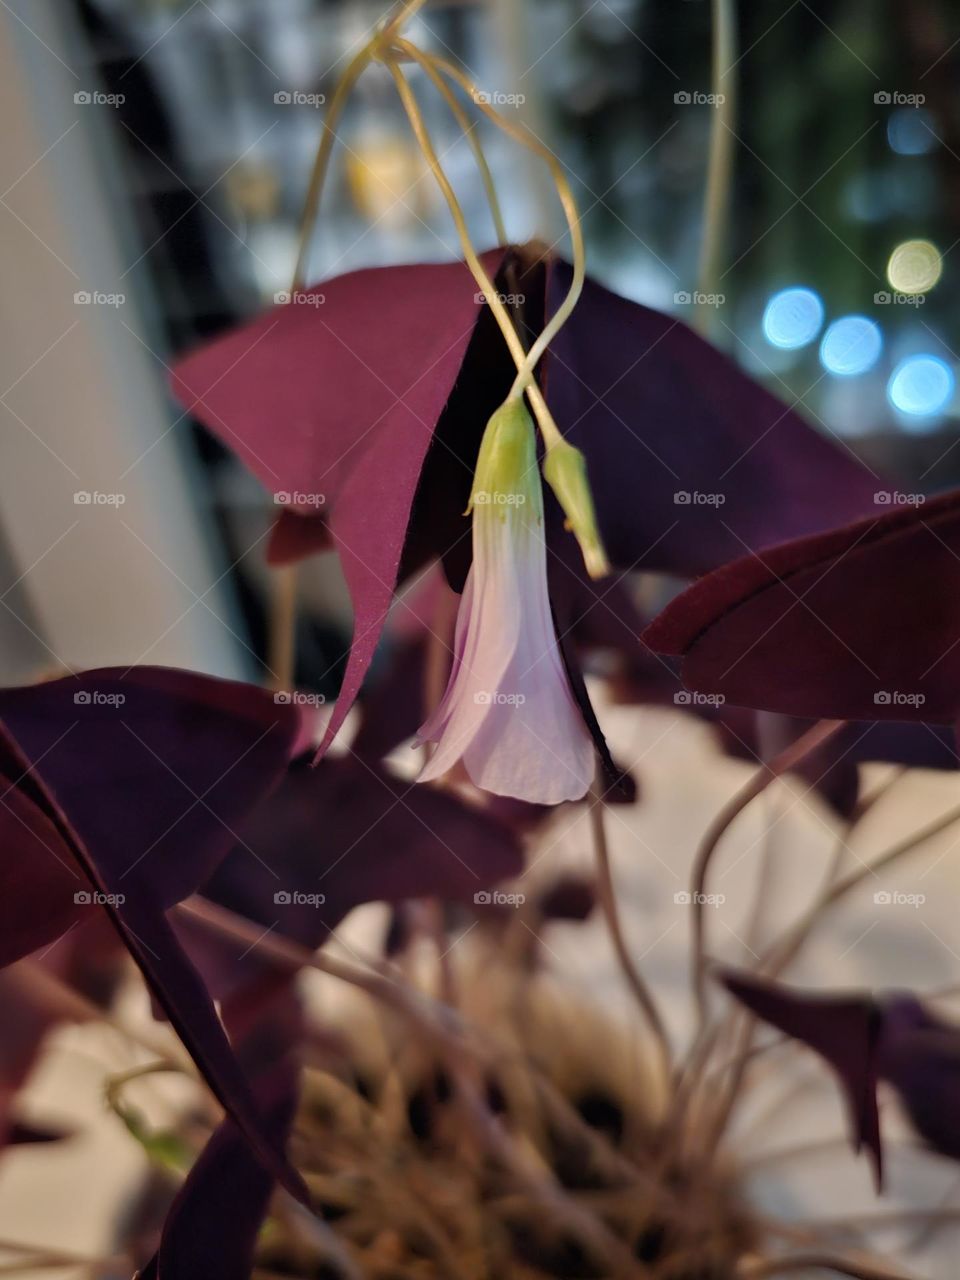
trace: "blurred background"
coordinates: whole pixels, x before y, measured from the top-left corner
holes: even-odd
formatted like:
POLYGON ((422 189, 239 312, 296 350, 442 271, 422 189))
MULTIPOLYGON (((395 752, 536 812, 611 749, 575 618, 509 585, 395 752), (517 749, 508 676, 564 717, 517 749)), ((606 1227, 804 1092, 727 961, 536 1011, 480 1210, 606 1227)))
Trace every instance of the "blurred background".
MULTIPOLYGON (((3 437, 0 473, 0 651, 7 680, 47 667, 158 660, 250 677, 262 667, 269 600, 262 550, 272 511, 253 480, 173 405, 165 386, 176 355, 269 303, 290 284, 306 181, 335 79, 386 7, 356 0, 6 0, 0 7, 0 87, 7 126, 0 149, 0 244, 4 273, 0 382, 3 437)), ((696 310, 706 164, 715 117, 732 150, 730 227, 701 312, 713 340, 843 446, 893 470, 905 491, 933 492, 960 480, 956 417, 958 238, 960 234, 960 13, 949 0, 778 0, 740 5, 720 103, 711 80, 711 15, 708 0, 467 0, 430 5, 410 31, 417 42, 450 56, 563 158, 580 199, 592 273, 620 293, 691 320, 696 310)), ((408 131, 385 71, 370 69, 348 108, 310 260, 310 280, 372 264, 459 256, 453 227, 408 131)), ((350 620, 333 564, 305 569, 299 678, 333 696, 350 620)), ((496 131, 482 127, 513 238, 563 243, 563 220, 544 175, 496 131)), ((479 243, 493 237, 469 152, 427 85, 410 70, 479 243)))

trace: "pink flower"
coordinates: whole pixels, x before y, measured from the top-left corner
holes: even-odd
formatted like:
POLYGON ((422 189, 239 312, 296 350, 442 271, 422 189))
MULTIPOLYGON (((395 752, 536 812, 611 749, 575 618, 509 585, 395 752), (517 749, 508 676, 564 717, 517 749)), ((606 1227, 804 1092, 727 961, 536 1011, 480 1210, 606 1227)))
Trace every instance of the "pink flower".
POLYGON ((483 439, 471 496, 473 561, 458 612, 452 669, 441 704, 419 731, 418 741, 438 744, 419 780, 435 780, 460 762, 473 783, 486 791, 544 805, 582 798, 594 778, 594 746, 572 694, 558 644, 548 598, 542 491, 533 425, 522 401, 510 401, 491 418, 483 439))

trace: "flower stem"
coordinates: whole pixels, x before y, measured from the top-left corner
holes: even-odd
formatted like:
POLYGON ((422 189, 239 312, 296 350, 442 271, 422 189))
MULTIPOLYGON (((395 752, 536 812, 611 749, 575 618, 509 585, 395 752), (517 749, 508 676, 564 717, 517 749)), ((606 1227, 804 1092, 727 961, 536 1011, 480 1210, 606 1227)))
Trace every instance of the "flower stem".
POLYGON ((672 1070, 672 1051, 659 1008, 649 988, 634 962, 624 936, 618 909, 604 821, 604 798, 595 780, 591 789, 588 805, 598 869, 600 901, 614 949, 628 986, 635 996, 656 1039, 665 1081, 669 1081, 672 1070))
MULTIPOLYGON (((508 121, 491 105, 483 101, 477 86, 453 64, 440 56, 430 55, 432 65, 455 81, 489 119, 506 134, 542 159, 550 170, 570 233, 573 262, 573 277, 566 297, 531 348, 522 366, 518 366, 518 373, 510 395, 518 395, 530 388, 531 378, 538 362, 557 333, 569 317, 581 294, 585 276, 585 250, 579 213, 565 172, 553 153, 524 126, 508 121)), ((402 40, 397 46, 406 51, 414 47, 402 40)))
MULTIPOLYGON (((704 298, 717 292, 720 268, 727 233, 736 107, 733 79, 727 83, 736 61, 736 19, 735 0, 712 0, 712 85, 715 98, 710 136, 707 177, 704 199, 703 228, 698 278, 700 295, 704 298)), ((707 302, 701 300, 696 311, 696 323, 701 332, 707 332, 714 313, 707 302)))
MULTIPOLYGON (((497 293, 494 283, 481 262, 471 238, 459 200, 438 158, 418 103, 401 68, 393 58, 386 61, 415 136, 450 210, 467 264, 496 319, 518 371, 525 366, 527 355, 507 309, 497 293)), ((562 439, 536 383, 531 383, 526 389, 547 446, 562 439)), ((397 46, 403 50, 405 42, 397 46)))
POLYGON ((722 837, 741 812, 777 778, 796 767, 809 755, 835 736, 848 722, 841 720, 822 720, 814 725, 792 744, 759 769, 751 780, 721 811, 708 830, 698 852, 694 866, 692 891, 693 927, 692 977, 701 1035, 705 1029, 707 1020, 707 983, 705 941, 705 925, 703 905, 707 875, 713 855, 722 837))
POLYGON ((497 192, 485 153, 477 135, 475 123, 471 123, 462 106, 436 67, 434 59, 407 40, 398 40, 395 45, 420 66, 442 96, 471 148, 482 180, 499 244, 506 245, 508 237, 497 192))
POLYGON ((301 290, 304 286, 310 243, 336 137, 335 128, 351 91, 362 73, 374 57, 375 43, 370 41, 354 55, 340 79, 324 117, 322 134, 308 185, 301 222, 298 254, 291 285, 291 293, 301 290))

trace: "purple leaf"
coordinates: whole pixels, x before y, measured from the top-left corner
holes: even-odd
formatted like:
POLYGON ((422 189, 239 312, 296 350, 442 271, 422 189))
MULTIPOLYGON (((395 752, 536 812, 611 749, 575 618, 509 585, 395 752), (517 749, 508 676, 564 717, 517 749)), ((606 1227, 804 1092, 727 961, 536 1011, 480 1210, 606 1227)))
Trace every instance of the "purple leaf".
POLYGON ((296 1196, 306 1197, 303 1185, 261 1131, 260 1118, 207 991, 164 917, 162 910, 193 891, 235 840, 234 827, 277 782, 300 722, 295 707, 277 704, 260 690, 182 672, 145 668, 124 672, 104 670, 28 688, 0 691, 0 713, 6 722, 0 740, 0 768, 16 787, 4 799, 4 813, 26 809, 29 820, 18 843, 3 849, 4 903, 9 914, 8 959, 43 933, 52 942, 70 919, 79 920, 98 904, 107 912, 143 973, 152 992, 215 1093, 268 1166, 296 1196), (17 921, 16 902, 41 916, 17 921))
MULTIPOLYGON (((173 387, 181 402, 242 459, 273 495, 307 495, 308 501, 323 502, 354 606, 354 639, 341 693, 324 738, 328 744, 342 724, 369 666, 397 581, 415 494, 436 424, 450 397, 481 309, 473 279, 464 263, 365 270, 341 276, 308 293, 322 305, 295 303, 279 307, 180 363, 173 387)), ((505 251, 499 249, 483 256, 488 270, 495 273, 505 251)))
MULTIPOLYGON (((351 758, 327 758, 314 770, 304 760, 292 766, 282 788, 243 826, 237 847, 203 888, 204 896, 311 949, 322 943, 354 906, 373 901, 391 902, 427 896, 454 901, 472 901, 474 895, 523 870, 520 842, 507 828, 448 793, 399 780, 382 769, 351 758)), ((217 994, 237 987, 263 971, 255 949, 242 958, 239 948, 204 942, 202 953, 217 994)), ((183 936, 200 941, 201 930, 191 926, 183 936)))
MULTIPOLYGON (((871 511, 879 480, 844 447, 825 438, 680 321, 624 299, 588 280, 580 300, 546 356, 546 395, 562 433, 585 453, 602 533, 610 559, 620 569, 642 567, 691 576, 748 552, 788 538, 817 531, 871 511)), ((548 274, 548 314, 552 313, 568 289, 572 268, 555 257, 548 274)))
POLYGON ((860 993, 845 995, 815 993, 789 988, 743 972, 723 969, 718 975, 729 991, 756 1016, 812 1049, 827 1061, 838 1077, 849 1107, 856 1150, 865 1145, 872 1156, 878 1188, 882 1180, 882 1151, 877 1100, 877 1047, 881 1023, 880 1011, 871 997, 860 993))
POLYGON ((703 578, 671 603, 646 631, 644 639, 658 652, 683 655, 683 679, 688 688, 725 696, 728 702, 807 717, 870 720, 911 720, 949 724, 960 716, 960 542, 960 493, 950 493, 921 506, 871 519, 819 536, 797 540, 735 562, 703 578))
POLYGON ((960 1027, 944 1021, 928 1010, 912 995, 890 997, 882 1002, 883 1026, 877 1053, 878 1072, 894 1086, 916 1130, 937 1151, 953 1160, 960 1160, 960 1027))
MULTIPOLYGON (((159 1251, 139 1276, 144 1280, 249 1280, 259 1233, 274 1187, 274 1178, 252 1154, 243 1133, 229 1117, 218 1126, 194 1164, 173 1203, 164 1224, 159 1251)), ((289 1064, 283 1064, 258 1083, 257 1100, 272 1142, 281 1150, 287 1139, 296 1109, 296 1074, 289 1064)))

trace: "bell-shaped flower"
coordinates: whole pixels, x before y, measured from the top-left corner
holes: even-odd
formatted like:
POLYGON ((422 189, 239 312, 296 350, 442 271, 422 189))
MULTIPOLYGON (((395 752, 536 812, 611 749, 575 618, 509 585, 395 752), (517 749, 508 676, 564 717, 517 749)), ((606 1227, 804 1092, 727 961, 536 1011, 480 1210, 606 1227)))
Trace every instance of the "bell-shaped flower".
POLYGON ((441 704, 420 730, 419 738, 437 744, 420 780, 436 779, 461 762, 474 785, 496 794, 548 805, 581 798, 590 786, 596 764, 593 743, 571 690, 558 643, 548 595, 542 485, 537 462, 535 430, 522 400, 513 399, 493 415, 483 438, 471 496, 473 557, 458 613, 452 671, 441 704))
MULTIPOLYGON (((450 584, 459 591, 469 570, 468 546, 459 529, 485 424, 508 394, 517 370, 469 269, 461 262, 356 270, 301 293, 179 363, 173 385, 179 400, 260 478, 281 513, 268 553, 274 561, 291 560, 333 545, 340 557, 355 613, 353 642, 337 706, 327 726, 325 744, 340 728, 369 669, 397 586, 432 558, 441 557, 450 584)), ((538 366, 545 397, 562 435, 585 459, 603 545, 615 570, 647 569, 689 576, 713 568, 743 551, 818 530, 870 511, 878 480, 676 319, 622 299, 588 279, 581 299, 538 366)), ((502 247, 480 256, 497 289, 517 297, 524 337, 533 339, 568 294, 571 268, 562 259, 530 245, 502 247)), ((552 605, 562 635, 573 626, 560 593, 579 576, 597 615, 605 611, 608 586, 589 582, 572 536, 563 529, 562 505, 575 530, 583 516, 575 453, 548 458, 547 477, 559 500, 545 504, 552 605)), ((575 692, 589 724, 591 715, 571 669, 575 692)), ((599 549, 588 545, 592 569, 600 568, 599 549)))

